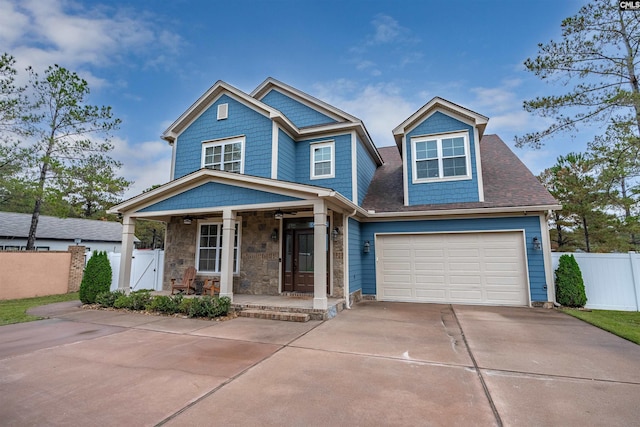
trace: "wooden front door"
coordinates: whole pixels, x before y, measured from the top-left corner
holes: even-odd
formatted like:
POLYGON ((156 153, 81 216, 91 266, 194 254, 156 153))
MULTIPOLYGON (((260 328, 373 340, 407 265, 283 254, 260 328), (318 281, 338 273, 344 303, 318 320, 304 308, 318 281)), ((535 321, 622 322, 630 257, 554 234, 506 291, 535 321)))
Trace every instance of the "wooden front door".
MULTIPOLYGON (((314 293, 314 229, 287 229, 284 234, 284 243, 283 248, 284 254, 283 261, 283 291, 288 292, 314 293)), ((327 293, 329 288, 328 273, 327 268, 327 293)))

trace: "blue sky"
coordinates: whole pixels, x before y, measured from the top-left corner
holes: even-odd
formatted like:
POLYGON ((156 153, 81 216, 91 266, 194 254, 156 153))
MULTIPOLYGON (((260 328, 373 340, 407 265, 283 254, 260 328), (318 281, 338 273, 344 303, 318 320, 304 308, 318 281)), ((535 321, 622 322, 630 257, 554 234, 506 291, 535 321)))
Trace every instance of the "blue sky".
POLYGON ((0 51, 15 55, 20 70, 29 65, 40 71, 55 63, 75 71, 91 83, 91 103, 110 105, 123 123, 115 135, 113 156, 124 163, 121 174, 135 183, 125 196, 133 196, 152 185, 168 182, 171 149, 158 135, 217 80, 223 80, 248 93, 268 77, 274 77, 362 119, 378 147, 393 145, 392 129, 436 95, 490 117, 487 133, 498 133, 535 174, 552 165, 559 154, 583 150, 590 136, 589 130, 577 135, 558 135, 540 150, 514 148, 514 136, 545 128, 546 121, 523 111, 522 101, 536 96, 563 92, 563 86, 543 83, 524 69, 523 60, 537 54, 537 44, 559 38, 561 19, 575 14, 584 1, 564 0, 539 0, 535 2, 515 2, 506 0, 336 1, 275 0, 267 1, 144 0, 126 1, 0 0, 0 51))

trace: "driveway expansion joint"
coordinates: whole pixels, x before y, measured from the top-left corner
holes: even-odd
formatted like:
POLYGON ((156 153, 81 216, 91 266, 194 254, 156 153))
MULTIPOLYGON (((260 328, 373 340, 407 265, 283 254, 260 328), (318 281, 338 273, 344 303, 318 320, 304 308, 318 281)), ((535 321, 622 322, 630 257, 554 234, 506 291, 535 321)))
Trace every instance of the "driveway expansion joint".
POLYGON ((467 341, 464 331, 453 306, 451 305, 449 306, 458 325, 462 339, 467 350, 483 389, 495 417, 498 425, 501 427, 504 425, 496 406, 490 393, 481 371, 467 341))

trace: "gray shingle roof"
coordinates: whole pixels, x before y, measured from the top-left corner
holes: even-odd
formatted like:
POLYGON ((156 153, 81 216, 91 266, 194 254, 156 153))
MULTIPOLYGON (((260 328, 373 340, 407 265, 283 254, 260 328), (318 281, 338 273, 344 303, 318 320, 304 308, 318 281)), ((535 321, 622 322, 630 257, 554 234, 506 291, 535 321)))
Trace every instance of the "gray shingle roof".
POLYGON ((486 208, 546 206, 559 204, 521 161, 497 135, 484 135, 480 143, 485 201, 481 202, 458 203, 404 206, 403 199, 402 161, 397 146, 378 148, 385 164, 377 169, 363 203, 365 209, 380 212, 395 212, 486 208))
MULTIPOLYGON (((40 216, 36 235, 38 239, 47 239, 72 240, 79 238, 86 242, 90 241, 121 242, 122 236, 122 224, 115 222, 70 218, 59 218, 47 216, 40 216)), ((27 214, 6 212, 0 212, 0 237, 6 237, 27 238, 31 221, 31 214, 27 214)))

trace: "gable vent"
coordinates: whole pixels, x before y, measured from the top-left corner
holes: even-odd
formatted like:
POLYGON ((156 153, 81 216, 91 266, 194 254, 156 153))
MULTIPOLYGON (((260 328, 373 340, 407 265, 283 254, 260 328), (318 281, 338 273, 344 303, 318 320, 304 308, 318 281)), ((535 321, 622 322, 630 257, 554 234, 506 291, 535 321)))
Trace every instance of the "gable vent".
POLYGON ((217 108, 217 120, 223 120, 228 118, 228 104, 226 103, 224 104, 219 104, 217 108))

